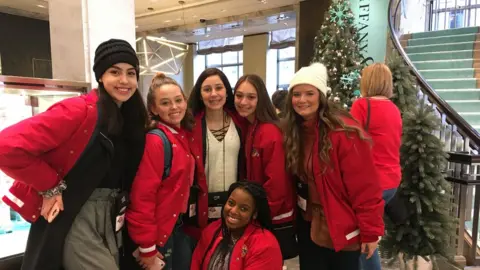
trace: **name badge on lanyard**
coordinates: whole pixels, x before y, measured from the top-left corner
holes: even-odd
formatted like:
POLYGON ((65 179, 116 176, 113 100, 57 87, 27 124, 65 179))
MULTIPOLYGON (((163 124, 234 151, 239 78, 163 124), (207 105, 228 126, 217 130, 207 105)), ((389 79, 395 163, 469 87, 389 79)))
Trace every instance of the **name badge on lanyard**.
POLYGON ((208 210, 208 218, 213 219, 217 219, 221 218, 221 211, 222 207, 209 207, 208 210))
POLYGON ((308 189, 308 184, 302 182, 298 180, 297 181, 297 206, 304 211, 306 211, 307 207, 308 189))
POLYGON ((196 216, 196 203, 192 204, 190 204, 189 207, 189 217, 193 217, 196 216))
POLYGON ((209 193, 208 195, 209 199, 208 206, 209 204, 208 213, 208 218, 211 219, 217 219, 221 218, 221 214, 222 208, 225 204, 228 198, 228 192, 224 191, 225 192, 217 192, 209 193))

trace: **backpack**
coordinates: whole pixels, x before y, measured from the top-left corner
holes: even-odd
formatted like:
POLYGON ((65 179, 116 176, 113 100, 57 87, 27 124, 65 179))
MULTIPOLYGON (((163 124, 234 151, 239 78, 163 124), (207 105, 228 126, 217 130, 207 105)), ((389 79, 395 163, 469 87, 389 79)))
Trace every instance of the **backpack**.
POLYGON ((148 132, 148 134, 152 134, 156 135, 160 137, 163 143, 164 149, 164 169, 162 179, 163 180, 169 176, 171 167, 172 159, 172 148, 171 144, 166 135, 161 129, 153 129, 148 132))

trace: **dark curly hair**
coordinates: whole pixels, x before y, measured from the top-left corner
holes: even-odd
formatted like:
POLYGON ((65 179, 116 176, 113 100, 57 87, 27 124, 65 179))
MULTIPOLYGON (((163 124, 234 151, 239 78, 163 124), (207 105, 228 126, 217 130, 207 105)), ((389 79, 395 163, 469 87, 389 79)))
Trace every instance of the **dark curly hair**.
MULTIPOLYGON (((241 189, 247 192, 253 197, 255 205, 254 211, 257 215, 256 221, 262 229, 272 230, 272 226, 270 213, 270 209, 268 203, 267 194, 264 188, 260 185, 256 183, 244 181, 240 181, 232 184, 229 188, 228 193, 228 197, 237 189, 241 189)), ((223 237, 219 244, 218 248, 220 254, 218 255, 219 261, 215 262, 217 267, 218 266, 228 265, 229 261, 225 259, 230 249, 231 234, 226 225, 222 206, 222 225, 215 233, 203 257, 200 267, 202 269, 205 262, 205 256, 212 248, 216 238, 221 232, 223 237)), ((222 268, 214 268, 217 269, 224 269, 222 268)))

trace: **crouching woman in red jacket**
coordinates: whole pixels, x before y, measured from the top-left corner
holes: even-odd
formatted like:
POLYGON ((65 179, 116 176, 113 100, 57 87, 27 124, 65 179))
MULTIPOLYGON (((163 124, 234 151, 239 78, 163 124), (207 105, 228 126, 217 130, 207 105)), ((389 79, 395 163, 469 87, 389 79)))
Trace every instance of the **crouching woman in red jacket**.
POLYGON ((283 135, 278 125, 278 119, 273 106, 271 102, 265 85, 262 79, 256 75, 251 74, 242 76, 236 84, 234 92, 236 109, 240 116, 245 117, 249 123, 245 142, 246 180, 257 183, 263 186, 267 194, 273 226, 273 231, 280 245, 284 259, 289 259, 297 256, 295 234, 293 226, 293 214, 294 198, 293 185, 285 166, 285 153, 283 143, 283 135))
POLYGON ((370 140, 366 137, 360 125, 346 112, 335 107, 326 97, 328 75, 324 65, 316 63, 298 70, 290 84, 286 108, 286 122, 285 139, 287 168, 297 177, 297 202, 300 213, 297 220, 297 232, 299 247, 300 269, 318 269, 321 264, 328 270, 352 270, 359 269, 359 260, 360 252, 368 253, 367 257, 371 257, 384 230, 382 192, 373 160, 370 140))
POLYGON ((231 185, 228 191, 228 199, 222 210, 222 218, 212 223, 206 227, 198 244, 194 252, 192 261, 191 270, 219 270, 223 269, 238 270, 281 270, 283 263, 280 248, 274 236, 269 230, 271 227, 271 221, 268 202, 266 192, 260 185, 250 182, 236 182, 231 185))
POLYGON ((131 201, 126 216, 129 233, 133 241, 139 245, 139 254, 138 261, 144 268, 149 269, 155 265, 161 259, 167 265, 162 269, 188 270, 193 249, 189 243, 189 239, 180 228, 182 216, 195 214, 188 211, 188 203, 190 191, 193 181, 195 162, 190 150, 189 141, 186 131, 191 129, 193 118, 187 111, 186 99, 180 87, 176 81, 159 73, 153 80, 147 96, 147 104, 152 122, 152 130, 147 134, 144 154, 132 186, 130 197, 131 201))

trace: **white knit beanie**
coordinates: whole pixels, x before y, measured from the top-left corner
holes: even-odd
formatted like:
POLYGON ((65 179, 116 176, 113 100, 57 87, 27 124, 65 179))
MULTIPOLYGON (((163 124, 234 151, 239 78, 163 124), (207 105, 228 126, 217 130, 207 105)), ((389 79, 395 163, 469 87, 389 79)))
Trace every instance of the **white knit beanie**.
POLYGON ((307 84, 311 85, 315 87, 324 94, 327 95, 327 84, 328 76, 326 67, 320 63, 314 63, 309 66, 301 68, 300 70, 296 72, 293 78, 290 83, 289 88, 289 92, 294 86, 302 84, 307 84))

